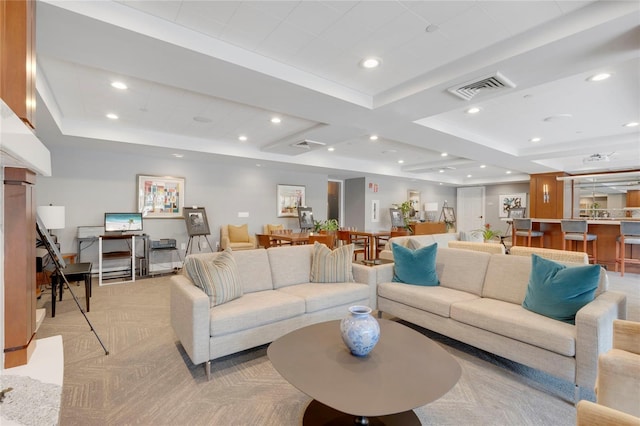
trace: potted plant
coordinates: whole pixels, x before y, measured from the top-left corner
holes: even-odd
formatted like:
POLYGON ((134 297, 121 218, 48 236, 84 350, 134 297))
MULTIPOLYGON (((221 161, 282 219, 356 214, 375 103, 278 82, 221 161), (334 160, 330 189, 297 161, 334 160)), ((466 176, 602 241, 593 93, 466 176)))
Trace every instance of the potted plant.
POLYGON ((404 224, 404 228, 408 230, 409 232, 413 231, 409 225, 409 219, 412 214, 414 211, 410 201, 406 201, 402 203, 398 207, 401 211, 403 216, 404 224))
POLYGON ((492 229, 490 224, 486 222, 483 229, 480 229, 472 231, 474 235, 478 235, 478 234, 482 235, 484 242, 488 242, 496 238, 496 237, 500 237, 501 233, 500 231, 496 231, 492 229))
POLYGON ((339 229, 339 222, 335 219, 329 219, 322 221, 314 221, 314 232, 333 233, 339 229))

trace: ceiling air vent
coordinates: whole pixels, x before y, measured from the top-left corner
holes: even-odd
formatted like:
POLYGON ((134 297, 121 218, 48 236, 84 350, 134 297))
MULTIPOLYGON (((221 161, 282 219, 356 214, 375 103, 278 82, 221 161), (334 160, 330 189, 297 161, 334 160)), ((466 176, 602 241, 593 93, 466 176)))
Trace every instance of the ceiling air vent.
POLYGON ((303 149, 310 150, 316 147, 325 146, 326 144, 322 142, 314 141, 306 139, 304 140, 293 144, 290 146, 297 147, 303 149))
POLYGON ((465 100, 470 100, 480 92, 483 91, 493 91, 510 88, 516 88, 515 84, 505 77, 499 72, 496 73, 477 80, 470 81, 457 86, 451 87, 447 90, 451 93, 465 100))

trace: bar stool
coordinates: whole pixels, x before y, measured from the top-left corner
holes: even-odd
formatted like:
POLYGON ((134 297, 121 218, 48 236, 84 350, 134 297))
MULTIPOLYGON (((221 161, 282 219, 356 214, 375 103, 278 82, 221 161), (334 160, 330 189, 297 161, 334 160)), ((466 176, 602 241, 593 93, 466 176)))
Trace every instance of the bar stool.
MULTIPOLYGON (((615 272, 617 272, 619 263, 621 266, 621 276, 624 276, 625 263, 640 264, 640 259, 635 259, 631 257, 633 253, 630 253, 630 258, 626 258, 626 244, 635 245, 640 245, 640 222, 620 221, 620 234, 617 238, 616 243, 615 268, 615 272)), ((631 246, 630 250, 632 250, 631 246)))
MULTIPOLYGON (((582 251, 588 254, 587 247, 587 242, 592 241, 593 255, 589 255, 590 261, 592 258, 595 265, 597 262, 597 235, 593 234, 588 234, 587 231, 588 225, 586 220, 561 220, 561 226, 563 242, 562 245, 562 250, 566 250, 566 241, 583 241, 583 249, 582 251)), ((576 249, 577 251, 577 244, 576 249)))
POLYGON ((531 239, 540 237, 540 243, 539 247, 543 248, 543 242, 544 232, 532 230, 532 223, 531 219, 527 219, 513 218, 513 226, 512 245, 515 246, 517 245, 517 237, 527 237, 527 247, 531 247, 531 239))

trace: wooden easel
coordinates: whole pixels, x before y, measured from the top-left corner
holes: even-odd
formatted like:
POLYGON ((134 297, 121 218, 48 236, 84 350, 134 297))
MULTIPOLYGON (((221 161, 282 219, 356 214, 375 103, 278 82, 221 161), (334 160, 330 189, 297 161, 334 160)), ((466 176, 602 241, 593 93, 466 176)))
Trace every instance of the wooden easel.
POLYGON ((201 242, 200 237, 204 237, 211 251, 212 252, 213 252, 213 248, 209 240, 208 239, 208 235, 210 234, 206 234, 202 235, 194 235, 190 236, 187 244, 185 252, 185 256, 189 254, 190 254, 190 250, 193 248, 192 244, 194 237, 198 237, 198 249, 201 253, 201 242))
MULTIPOLYGON (((449 209, 448 205, 446 200, 445 200, 442 207, 439 219, 439 222, 447 222, 447 217, 445 213, 445 209, 449 209)), ((455 216, 455 212, 453 212, 454 216, 453 215, 453 220, 450 222, 453 224, 457 223, 456 222, 455 216)), ((452 208, 451 208, 452 210, 454 209, 452 208)))

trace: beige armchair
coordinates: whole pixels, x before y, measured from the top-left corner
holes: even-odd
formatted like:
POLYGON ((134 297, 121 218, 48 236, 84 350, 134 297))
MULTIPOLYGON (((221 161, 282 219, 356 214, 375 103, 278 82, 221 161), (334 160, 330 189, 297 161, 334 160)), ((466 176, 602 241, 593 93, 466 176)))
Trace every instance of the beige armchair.
POLYGON ((595 425, 640 425, 640 323, 623 320, 614 320, 613 327, 613 348, 598 358, 598 370, 596 384, 597 403, 581 400, 577 406, 577 422, 578 426, 595 425))
POLYGON ((255 235, 250 235, 248 232, 248 224, 242 225, 223 225, 220 229, 220 239, 221 249, 224 250, 229 247, 233 250, 245 250, 257 248, 257 241, 255 235))

